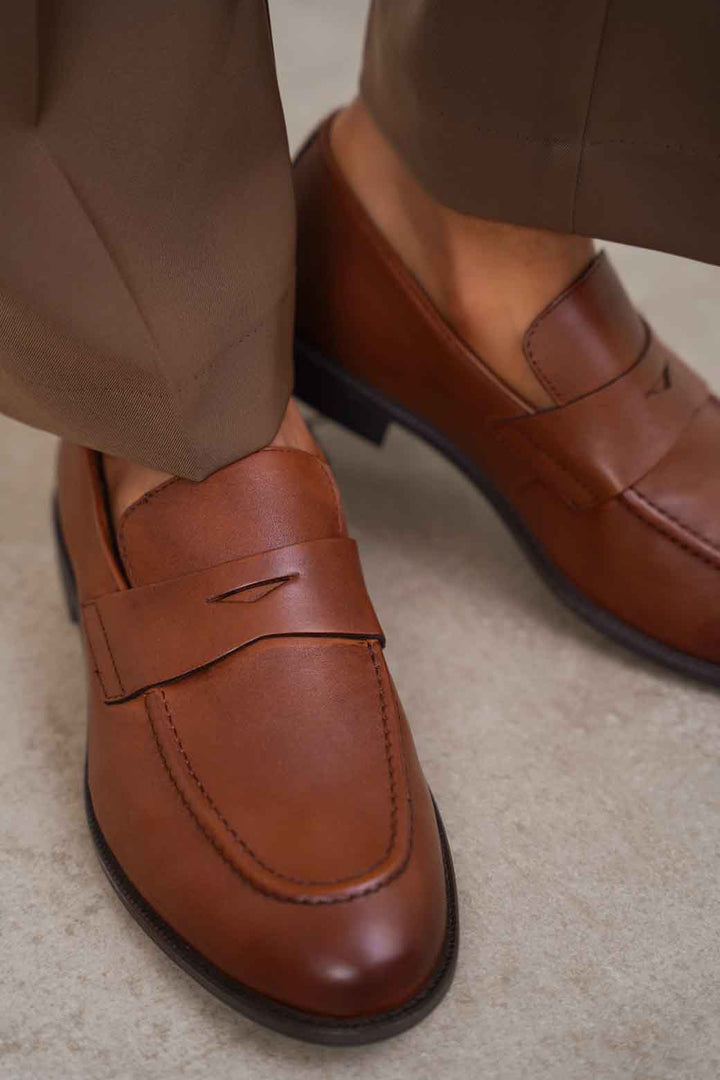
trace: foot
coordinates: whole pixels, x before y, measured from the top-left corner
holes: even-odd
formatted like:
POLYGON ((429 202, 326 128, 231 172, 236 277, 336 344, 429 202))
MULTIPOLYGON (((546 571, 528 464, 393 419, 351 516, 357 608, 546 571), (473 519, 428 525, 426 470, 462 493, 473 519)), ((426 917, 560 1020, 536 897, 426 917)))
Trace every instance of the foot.
POLYGON ((436 1005, 451 980, 456 948, 455 909, 451 864, 385 660, 381 631, 365 590, 354 544, 348 537, 330 469, 292 407, 274 444, 198 482, 154 477, 109 463, 113 520, 106 516, 98 454, 65 444, 60 455, 59 502, 61 535, 70 596, 79 595, 89 676, 88 816, 105 869, 133 915, 177 962, 230 1005, 267 1026, 313 1041, 347 1045, 384 1038, 414 1024, 436 1005))
POLYGON ((565 279, 590 252, 560 236, 555 248, 520 230, 494 244, 487 223, 456 220, 435 206, 422 210, 424 196, 405 178, 407 198, 397 205, 397 185, 389 183, 385 196, 372 195, 371 165, 352 165, 341 123, 333 139, 327 124, 307 146, 295 165, 299 212, 297 392, 310 404, 379 442, 389 422, 401 422, 447 455, 489 496, 554 591, 569 605, 605 633, 669 667, 720 685, 720 480, 713 464, 720 456, 720 407, 702 381, 655 337, 634 308, 605 255, 594 258, 570 280, 565 279), (528 258, 517 257, 522 234, 529 237, 528 258), (443 265, 451 285, 442 285, 443 265))
POLYGON ((536 407, 551 405, 550 395, 528 366, 522 350, 522 337, 530 322, 587 267, 596 254, 592 239, 475 218, 450 209, 432 199, 414 178, 360 100, 334 118, 331 135, 332 150, 339 167, 371 219, 459 336, 499 375, 536 407))

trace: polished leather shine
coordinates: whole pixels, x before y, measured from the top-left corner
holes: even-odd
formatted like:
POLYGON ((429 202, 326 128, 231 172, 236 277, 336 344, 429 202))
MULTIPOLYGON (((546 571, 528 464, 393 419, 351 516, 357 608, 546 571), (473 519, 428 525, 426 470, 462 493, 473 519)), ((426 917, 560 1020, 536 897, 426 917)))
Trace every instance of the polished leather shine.
POLYGON ((366 593, 355 545, 348 537, 334 482, 324 458, 306 451, 270 447, 219 471, 200 484, 178 479, 156 489, 125 512, 115 541, 108 524, 97 454, 64 443, 59 460, 59 517, 77 586, 88 657, 89 691, 88 773, 92 807, 105 843, 131 883, 165 925, 226 977, 278 1004, 309 1015, 315 1024, 324 1018, 362 1022, 405 1007, 436 975, 448 934, 447 884, 435 812, 385 660, 381 629, 366 593))
MULTIPOLYGON (((523 341, 524 356, 554 405, 537 411, 508 386, 453 331, 374 225, 345 180, 332 156, 327 123, 305 147, 294 167, 300 220, 298 326, 303 349, 328 361, 323 371, 330 387, 334 370, 365 394, 364 404, 417 431, 461 465, 506 511, 556 584, 575 599, 567 601, 602 629, 671 666, 720 682, 720 487, 720 406, 701 379, 657 338, 631 304, 606 255, 602 254, 529 327, 523 341)), ((305 399, 321 408, 333 391, 321 386, 305 399)), ((352 408, 345 405, 336 417, 352 425, 352 408)))

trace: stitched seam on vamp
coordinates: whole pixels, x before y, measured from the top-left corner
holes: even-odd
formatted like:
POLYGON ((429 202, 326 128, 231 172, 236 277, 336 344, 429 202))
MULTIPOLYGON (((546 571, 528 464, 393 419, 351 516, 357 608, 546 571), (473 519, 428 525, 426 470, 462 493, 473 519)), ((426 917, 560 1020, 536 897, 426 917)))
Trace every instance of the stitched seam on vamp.
MULTIPOLYGON (((397 825, 398 815, 396 782, 385 699, 376 658, 369 643, 368 644, 379 689, 385 754, 389 776, 391 809, 390 818, 390 836, 386 847, 380 858, 370 866, 354 873, 352 876, 327 880, 302 879, 285 874, 275 869, 258 856, 224 816, 196 772, 189 758, 173 720, 167 697, 163 691, 159 690, 168 722, 178 749, 184 761, 189 774, 210 808, 226 830, 244 851, 251 858, 265 871, 281 879, 294 884, 319 887, 345 884, 362 877, 378 868, 388 858, 394 847, 397 839, 397 825)), ((154 724, 153 733, 157 736, 154 724)))
POLYGON ((190 804, 176 781, 162 748, 146 698, 146 711, 157 751, 167 775, 179 798, 195 825, 234 875, 250 888, 259 894, 282 903, 288 903, 306 906, 319 906, 353 902, 378 892, 387 887, 400 877, 408 866, 412 849, 413 823, 412 803, 409 804, 410 812, 410 835, 407 853, 402 863, 390 876, 375 884, 349 896, 335 897, 289 897, 260 887, 238 868, 222 849, 214 838, 202 824, 195 814, 190 804))

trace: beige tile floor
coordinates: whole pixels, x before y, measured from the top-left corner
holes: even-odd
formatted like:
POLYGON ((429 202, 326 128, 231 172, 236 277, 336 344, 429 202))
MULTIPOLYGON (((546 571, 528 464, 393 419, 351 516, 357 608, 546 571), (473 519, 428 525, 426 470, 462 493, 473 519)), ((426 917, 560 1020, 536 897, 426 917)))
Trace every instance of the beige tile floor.
MULTIPOLYGON (((425 447, 395 431, 381 453, 327 423, 319 428, 337 472, 377 606, 391 640, 390 658, 454 846, 464 921, 458 980, 445 1004, 424 1025, 389 1044, 343 1052, 299 1045, 240 1019, 200 990, 161 955, 118 904, 100 872, 84 825, 80 788, 83 753, 84 684, 79 640, 65 619, 55 574, 48 522, 54 440, 0 419, 0 710, 3 726, 0 784, 0 1067, 1 1080, 285 1080, 291 1078, 446 1080, 715 1080, 720 1074, 720 697, 634 660, 580 625, 545 592, 487 506, 461 477, 425 447)), ((359 0, 275 0, 279 60, 291 136, 296 143, 318 114, 352 92, 364 6, 359 0)), ((717 342, 720 270, 655 254, 612 249, 638 302, 665 335, 720 388, 717 342)))

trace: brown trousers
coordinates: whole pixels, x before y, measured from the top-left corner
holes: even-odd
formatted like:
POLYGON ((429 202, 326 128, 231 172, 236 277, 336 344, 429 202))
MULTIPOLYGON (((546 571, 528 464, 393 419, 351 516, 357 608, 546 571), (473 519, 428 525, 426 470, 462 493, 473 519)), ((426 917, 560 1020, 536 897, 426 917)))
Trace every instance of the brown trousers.
MULTIPOLYGON (((195 479, 269 442, 278 426, 291 386, 294 212, 286 138, 275 76, 265 0, 0 0, 0 411, 66 438, 195 479)), ((369 108, 419 179, 441 202, 469 214, 635 243, 720 263, 720 1, 705 0, 374 0, 361 87, 369 108)))

